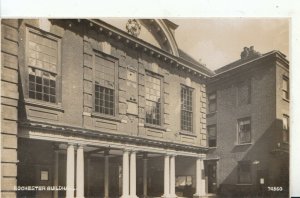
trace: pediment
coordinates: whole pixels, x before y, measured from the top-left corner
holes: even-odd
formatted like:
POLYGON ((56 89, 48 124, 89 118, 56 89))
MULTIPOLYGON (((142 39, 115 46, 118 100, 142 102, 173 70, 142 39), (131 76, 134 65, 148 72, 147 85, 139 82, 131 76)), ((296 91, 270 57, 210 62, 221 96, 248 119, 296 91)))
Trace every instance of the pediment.
MULTIPOLYGON (((130 19, 100 19, 122 30, 127 32, 148 43, 159 48, 172 54, 176 56, 178 56, 178 49, 176 41, 174 35, 174 30, 178 27, 174 24, 170 25, 171 22, 167 20, 159 19, 136 19, 135 22, 137 22, 140 28, 138 34, 136 35, 128 31, 128 23, 130 19)), ((135 28, 137 27, 132 27, 135 28)))

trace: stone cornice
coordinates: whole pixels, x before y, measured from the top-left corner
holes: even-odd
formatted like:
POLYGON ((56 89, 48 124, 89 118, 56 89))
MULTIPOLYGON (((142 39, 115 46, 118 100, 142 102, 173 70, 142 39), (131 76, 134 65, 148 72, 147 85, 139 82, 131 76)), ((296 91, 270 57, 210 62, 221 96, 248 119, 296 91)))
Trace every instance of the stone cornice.
POLYGON ((113 142, 122 142, 123 144, 144 145, 161 148, 167 149, 171 149, 181 151, 197 153, 197 154, 204 153, 209 149, 204 147, 189 145, 167 141, 161 140, 161 141, 134 136, 123 134, 119 134, 109 133, 88 129, 74 127, 48 123, 42 122, 29 121, 19 122, 19 127, 23 128, 40 130, 41 131, 47 130, 52 132, 66 135, 70 135, 74 136, 79 135, 91 138, 101 138, 101 140, 105 140, 113 142))

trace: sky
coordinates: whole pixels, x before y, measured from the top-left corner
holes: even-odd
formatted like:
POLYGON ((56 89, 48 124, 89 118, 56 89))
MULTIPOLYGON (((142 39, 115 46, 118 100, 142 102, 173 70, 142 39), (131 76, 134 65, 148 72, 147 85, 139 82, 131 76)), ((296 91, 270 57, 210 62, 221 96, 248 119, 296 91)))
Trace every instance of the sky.
MULTIPOLYGON (((289 18, 221 18, 170 18, 168 19, 180 26, 175 31, 175 37, 178 47, 190 55, 196 60, 206 65, 209 69, 214 70, 234 61, 239 59, 243 48, 253 46, 256 51, 264 53, 277 49, 289 57, 289 18)), ((124 18, 121 19, 101 18, 105 21, 125 31, 126 24, 128 19, 124 18)))
POLYGON ((209 68, 213 70, 232 62, 240 58, 240 54, 244 47, 254 46, 254 49, 262 53, 265 53, 277 49, 289 57, 289 18, 195 18, 193 19, 169 19, 173 22, 180 26, 175 30, 175 36, 179 47, 190 55, 195 59, 205 64, 209 68))

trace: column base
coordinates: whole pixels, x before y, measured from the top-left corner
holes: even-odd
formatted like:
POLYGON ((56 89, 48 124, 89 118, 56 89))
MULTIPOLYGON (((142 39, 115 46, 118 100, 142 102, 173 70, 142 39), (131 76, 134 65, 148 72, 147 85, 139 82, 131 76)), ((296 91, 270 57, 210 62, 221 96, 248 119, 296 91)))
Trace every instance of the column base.
POLYGON ((119 198, 131 198, 130 195, 123 195, 119 198))
POLYGON ((140 198, 136 195, 131 195, 130 198, 140 198))

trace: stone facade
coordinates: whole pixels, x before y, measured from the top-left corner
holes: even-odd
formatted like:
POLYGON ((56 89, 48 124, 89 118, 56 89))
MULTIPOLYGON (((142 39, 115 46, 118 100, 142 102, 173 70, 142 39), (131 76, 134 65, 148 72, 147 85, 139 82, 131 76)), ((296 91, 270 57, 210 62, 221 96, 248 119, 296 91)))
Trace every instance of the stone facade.
POLYGON ((23 20, 2 20, 2 27, 2 150, 2 197, 31 196, 50 197, 99 196, 103 191, 92 186, 98 184, 106 189, 103 196, 134 196, 148 193, 158 196, 175 197, 175 177, 182 175, 191 175, 190 189, 176 193, 200 196, 205 195, 204 182, 202 175, 203 161, 206 150, 206 90, 205 83, 212 72, 199 63, 192 62, 179 55, 173 33, 175 25, 165 20, 139 20, 146 30, 156 31, 153 38, 157 40, 157 46, 122 31, 100 20, 68 20, 27 19, 23 20), (98 59, 112 64, 114 68, 114 104, 113 113, 108 115, 96 111, 95 91, 96 67, 98 59), (146 75, 152 75, 160 81, 159 116, 159 124, 149 124, 145 120, 147 98, 146 93, 146 75), (181 119, 182 86, 192 90, 191 98, 187 98, 192 102, 191 132, 182 130, 181 119), (52 186, 67 186, 69 190, 63 192, 27 191, 15 191, 15 186, 52 186), (95 167, 103 168, 107 173, 96 175, 92 171, 95 167), (153 175, 164 173, 161 181, 154 182, 153 175), (141 161, 140 156, 148 157, 149 169, 147 178, 147 164, 145 160, 141 161), (191 167, 186 171, 179 169, 175 170, 175 160, 179 167, 191 167), (119 170, 124 174, 119 177, 119 170), (140 176, 144 178, 141 184, 140 176), (104 167, 101 161, 105 161, 104 167), (148 179, 150 183, 147 189, 148 179), (75 191, 70 188, 76 187, 75 191))
POLYGON ((1 106, 1 113, 2 111, 1 120, 1 164, 1 176, 1 197, 15 197, 16 195, 14 188, 17 183, 17 164, 18 160, 17 155, 17 140, 18 102, 19 99, 18 86, 19 77, 18 72, 18 45, 19 41, 18 32, 19 24, 18 20, 2 20, 1 31, 2 29, 1 36, 1 106))

